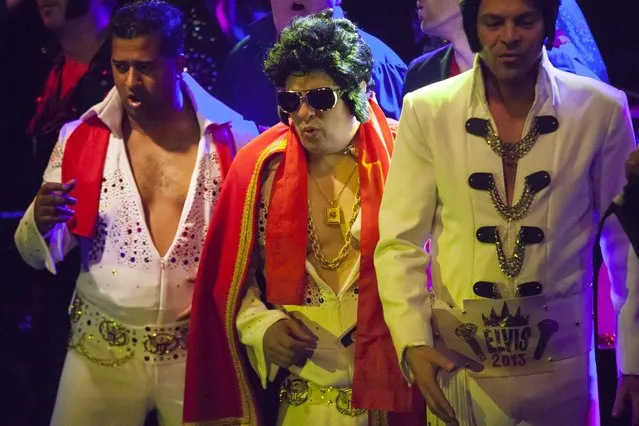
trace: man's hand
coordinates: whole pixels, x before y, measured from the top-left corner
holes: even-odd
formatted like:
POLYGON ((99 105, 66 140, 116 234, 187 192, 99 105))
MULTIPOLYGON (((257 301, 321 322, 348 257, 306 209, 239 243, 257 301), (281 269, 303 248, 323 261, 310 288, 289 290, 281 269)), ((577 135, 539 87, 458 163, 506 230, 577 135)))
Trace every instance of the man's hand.
MULTIPOLYGON (((178 315, 176 319, 176 321, 181 321, 189 319, 191 314, 192 304, 188 304, 190 305, 180 313, 178 315)), ((186 280, 188 284, 193 284, 195 283, 196 277, 194 276, 188 276, 186 280)))
POLYGON ((639 426, 639 375, 620 375, 618 382, 615 401, 613 407, 612 416, 616 418, 622 414, 627 404, 631 405, 631 426, 639 426))
POLYGON ((316 337, 306 329, 295 319, 287 318, 276 322, 268 328, 264 335, 263 342, 265 356, 270 361, 283 368, 287 368, 292 365, 297 365, 306 358, 308 349, 315 347, 316 337))
POLYGON ((41 235, 44 235, 52 229, 55 224, 67 222, 75 213, 66 206, 75 206, 76 200, 67 194, 74 188, 76 181, 72 180, 65 184, 48 182, 42 185, 36 196, 34 204, 34 216, 36 225, 41 235))
POLYGON ((426 402, 427 407, 438 417, 449 425, 458 425, 453 408, 447 400, 439 386, 437 380, 437 371, 441 368, 449 372, 454 371, 455 364, 434 348, 423 346, 407 348, 405 352, 405 359, 414 377, 414 381, 418 386, 426 402))
POLYGON ((626 162, 625 167, 626 176, 628 180, 628 183, 639 183, 639 150, 636 150, 631 154, 629 158, 626 162))

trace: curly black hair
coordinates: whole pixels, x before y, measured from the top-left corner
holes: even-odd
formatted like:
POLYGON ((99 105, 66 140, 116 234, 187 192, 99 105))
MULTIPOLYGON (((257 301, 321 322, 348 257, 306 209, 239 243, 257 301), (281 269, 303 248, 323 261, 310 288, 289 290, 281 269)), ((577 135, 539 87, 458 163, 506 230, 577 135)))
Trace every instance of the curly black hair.
MULTIPOLYGON (((474 53, 480 52, 482 47, 478 37, 477 24, 479 9, 482 0, 460 0, 460 5, 462 16, 464 30, 471 48, 474 53)), ((532 2, 541 13, 544 27, 545 37, 545 45, 548 50, 552 49, 555 36, 555 27, 561 0, 532 0, 532 2)))
MULTIPOLYGON (((303 75, 313 71, 323 71, 333 79, 345 92, 342 97, 358 121, 363 123, 369 120, 368 101, 373 83, 371 75, 373 64, 372 52, 363 39, 356 25, 346 18, 334 19, 332 8, 318 13, 296 19, 281 34, 279 42, 270 50, 264 64, 264 71, 273 84, 279 88, 284 88, 287 78, 292 75, 303 75), (367 89, 363 91, 360 84, 366 82, 367 89)), ((288 115, 278 108, 281 121, 288 125, 288 115)))
POLYGON ((184 44, 183 16, 179 9, 162 0, 141 0, 127 4, 116 10, 111 20, 110 27, 112 37, 123 39, 132 39, 140 36, 156 34, 161 37, 161 53, 167 57, 174 57, 179 55, 183 52, 184 44))

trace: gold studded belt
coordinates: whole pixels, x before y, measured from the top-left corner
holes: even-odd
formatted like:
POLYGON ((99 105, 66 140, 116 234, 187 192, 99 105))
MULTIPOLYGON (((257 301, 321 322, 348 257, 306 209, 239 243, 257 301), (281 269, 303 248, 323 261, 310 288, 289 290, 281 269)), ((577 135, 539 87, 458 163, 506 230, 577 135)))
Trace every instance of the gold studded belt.
POLYGON ((99 365, 113 367, 118 366, 134 358, 139 358, 147 362, 161 362, 185 360, 188 331, 188 321, 160 326, 153 325, 143 326, 131 326, 120 323, 80 296, 77 293, 70 308, 71 334, 68 347, 77 351, 91 361, 99 365))
POLYGON ((343 387, 323 387, 295 376, 288 376, 281 385, 279 396, 280 402, 284 402, 292 406, 298 406, 303 404, 333 406, 342 414, 355 417, 368 411, 365 409, 354 408, 352 405, 352 389, 343 387))

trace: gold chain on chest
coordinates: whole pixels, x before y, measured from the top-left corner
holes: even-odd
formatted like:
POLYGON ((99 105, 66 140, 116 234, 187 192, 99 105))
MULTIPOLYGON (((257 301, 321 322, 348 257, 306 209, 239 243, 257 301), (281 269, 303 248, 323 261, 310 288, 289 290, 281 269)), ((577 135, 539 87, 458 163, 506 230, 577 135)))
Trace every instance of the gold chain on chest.
POLYGON ((505 143, 499 135, 494 130, 491 123, 488 121, 485 139, 490 148, 508 164, 514 164, 520 159, 524 157, 533 147, 538 139, 540 132, 537 124, 535 123, 532 128, 520 141, 511 143, 505 143))
POLYGON ((345 237, 345 243, 339 251, 336 257, 330 260, 325 257, 321 250, 319 240, 314 222, 312 218, 310 204, 309 202, 308 219, 308 233, 314 257, 322 267, 328 270, 335 270, 342 264, 349 254, 351 249, 352 235, 351 233, 353 225, 360 211, 361 201, 360 190, 358 189, 352 208, 351 216, 345 237))
POLYGON ((309 173, 310 178, 315 184, 319 190, 321 194, 329 204, 329 207, 325 208, 324 211, 325 225, 341 225, 341 212, 338 203, 342 195, 348 184, 354 175, 358 168, 356 163, 355 166, 351 172, 346 182, 345 182, 335 198, 331 199, 326 194, 313 175, 309 173))
POLYGON ((498 260, 501 271, 508 277, 512 279, 519 275, 520 272, 523 265, 525 254, 525 244, 523 240, 523 228, 520 228, 516 239, 512 257, 507 257, 504 251, 503 246, 498 229, 495 226, 494 235, 498 260))
POLYGON ((534 198, 534 193, 529 184, 525 184, 523 193, 520 199, 515 205, 511 206, 504 202, 500 196, 493 177, 491 177, 490 183, 489 192, 493 205, 501 217, 508 222, 517 221, 522 219, 526 216, 534 198))

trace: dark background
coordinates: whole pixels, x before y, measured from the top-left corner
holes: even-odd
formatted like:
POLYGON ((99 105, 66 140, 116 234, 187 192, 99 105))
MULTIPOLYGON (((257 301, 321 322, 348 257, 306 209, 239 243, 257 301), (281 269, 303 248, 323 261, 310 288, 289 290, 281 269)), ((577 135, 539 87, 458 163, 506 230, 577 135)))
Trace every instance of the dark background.
MULTIPOLYGON (((25 193, 21 180, 28 164, 26 159, 30 151, 30 142, 24 135, 24 129, 34 108, 34 103, 47 71, 41 49, 44 43, 50 36, 42 27, 33 0, 27 0, 27 4, 15 13, 6 22, 0 22, 0 183, 0 211, 12 211, 24 209, 33 195, 25 193)), ((625 90, 639 92, 639 19, 635 10, 638 6, 634 0, 581 0, 580 4, 605 60, 612 85, 625 90)), ((414 42, 413 25, 415 14, 415 3, 409 0, 392 1, 382 0, 344 0, 343 4, 348 16, 369 32, 383 40, 407 62, 420 55, 420 49, 414 42)))
MULTIPOLYGON (((638 12, 639 4, 636 0, 578 0, 607 66, 612 86, 639 92, 639 16, 638 12)), ((415 2, 408 0, 393 1, 375 0, 344 0, 344 5, 349 17, 359 23, 362 27, 387 43, 407 62, 419 54, 413 43, 411 21, 414 16, 415 2)))

